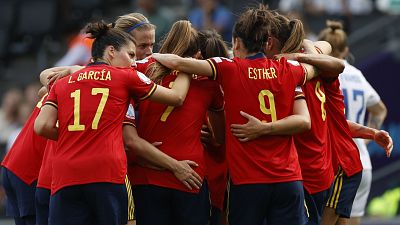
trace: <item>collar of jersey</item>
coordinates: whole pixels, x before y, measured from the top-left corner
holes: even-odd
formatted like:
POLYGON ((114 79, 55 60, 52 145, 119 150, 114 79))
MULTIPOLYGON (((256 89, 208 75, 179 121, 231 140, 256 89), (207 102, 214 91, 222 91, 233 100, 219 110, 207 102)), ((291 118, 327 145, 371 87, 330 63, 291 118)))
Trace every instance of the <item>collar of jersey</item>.
POLYGON ((101 65, 109 65, 107 63, 103 62, 92 62, 86 65, 88 66, 101 65))
POLYGON ((252 60, 262 58, 266 58, 266 56, 261 52, 256 53, 255 55, 252 55, 245 58, 248 59, 252 60))

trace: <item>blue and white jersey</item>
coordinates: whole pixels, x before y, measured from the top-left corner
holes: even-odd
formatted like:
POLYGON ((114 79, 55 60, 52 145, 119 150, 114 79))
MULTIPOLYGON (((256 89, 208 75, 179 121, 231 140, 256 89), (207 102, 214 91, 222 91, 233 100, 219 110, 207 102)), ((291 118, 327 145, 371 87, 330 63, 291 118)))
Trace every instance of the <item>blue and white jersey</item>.
MULTIPOLYGON (((346 116, 348 120, 361 124, 365 125, 365 116, 367 108, 376 104, 380 102, 380 97, 363 75, 361 71, 356 68, 345 61, 345 68, 342 74, 339 75, 340 87, 343 93, 346 107, 346 116)), ((370 158, 365 143, 363 139, 354 139, 354 140, 358 147, 360 152, 360 156, 364 169, 372 169, 370 158)))

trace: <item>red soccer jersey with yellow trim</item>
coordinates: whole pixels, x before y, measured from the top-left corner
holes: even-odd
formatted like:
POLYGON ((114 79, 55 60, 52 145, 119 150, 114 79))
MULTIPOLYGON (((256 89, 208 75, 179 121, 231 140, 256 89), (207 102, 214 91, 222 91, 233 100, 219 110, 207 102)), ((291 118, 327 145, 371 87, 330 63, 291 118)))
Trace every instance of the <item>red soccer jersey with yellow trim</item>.
POLYGON ((47 97, 47 93, 37 104, 30 116, 21 130, 14 143, 5 157, 1 165, 5 167, 12 172, 24 182, 29 185, 36 180, 38 177, 47 140, 45 138, 38 135, 34 132, 34 123, 40 111, 40 108, 47 97))
POLYGON ((156 62, 156 60, 152 57, 147 57, 147 58, 140 60, 136 61, 136 70, 145 74, 147 70, 152 63, 156 62))
POLYGON ((100 182, 123 183, 127 172, 126 158, 122 139, 122 125, 128 106, 131 97, 135 99, 146 99, 155 91, 156 85, 144 75, 131 68, 117 68, 102 64, 92 64, 56 82, 52 87, 46 104, 52 105, 58 108, 59 134, 58 145, 53 157, 53 173, 51 191, 53 193, 66 186, 100 182))
POLYGON ((304 84, 306 76, 304 68, 297 62, 287 61, 283 58, 279 61, 267 59, 261 53, 246 59, 235 58, 232 60, 218 57, 207 60, 213 68, 214 76, 222 86, 225 98, 226 124, 226 149, 229 171, 233 184, 272 183, 293 181, 302 179, 296 150, 292 135, 282 135, 264 136, 248 142, 241 143, 230 131, 231 124, 245 124, 248 120, 240 115, 240 110, 248 113, 263 121, 269 122, 282 119, 292 114, 296 87, 304 84))
MULTIPOLYGON (((204 179, 205 172, 204 149, 200 139, 201 129, 207 110, 223 110, 223 98, 221 90, 217 82, 201 77, 193 76, 187 96, 183 105, 179 107, 166 106, 158 103, 147 101, 141 102, 139 106, 139 118, 137 122, 138 135, 151 143, 158 141, 163 143, 158 148, 165 153, 177 160, 191 160, 196 162, 199 166, 193 169, 204 179)), ((129 170, 129 176, 133 182, 133 185, 148 184, 189 192, 196 193, 200 190, 193 189, 192 192, 184 186, 170 171, 160 171, 138 166, 136 166, 129 170)), ((163 78, 162 86, 169 87, 176 77, 175 72, 163 78)))
POLYGON ((49 140, 47 140, 47 142, 44 153, 43 159, 38 178, 37 187, 48 189, 51 189, 52 168, 52 157, 57 147, 57 141, 49 140))
POLYGON ((344 97, 340 89, 340 85, 339 78, 331 82, 324 82, 324 86, 327 99, 327 110, 329 133, 330 145, 332 153, 332 164, 335 174, 337 173, 339 166, 341 167, 347 176, 351 176, 361 171, 362 171, 362 164, 360 158, 359 152, 357 147, 353 140, 345 115, 344 97))
POLYGON ((331 154, 328 139, 328 120, 326 110, 326 97, 324 88, 321 79, 318 77, 307 82, 302 88, 303 92, 305 96, 311 120, 311 129, 303 133, 295 135, 295 141, 303 178, 303 184, 308 193, 313 194, 328 189, 332 184, 334 177, 331 161, 331 154))

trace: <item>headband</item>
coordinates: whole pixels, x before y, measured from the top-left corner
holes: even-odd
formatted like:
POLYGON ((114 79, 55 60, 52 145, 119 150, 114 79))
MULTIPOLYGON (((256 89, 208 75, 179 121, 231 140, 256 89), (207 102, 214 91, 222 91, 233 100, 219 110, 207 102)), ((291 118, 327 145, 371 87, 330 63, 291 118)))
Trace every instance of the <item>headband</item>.
POLYGON ((133 30, 144 24, 149 24, 149 23, 145 21, 141 21, 143 22, 140 22, 132 26, 125 31, 128 33, 129 33, 133 30))

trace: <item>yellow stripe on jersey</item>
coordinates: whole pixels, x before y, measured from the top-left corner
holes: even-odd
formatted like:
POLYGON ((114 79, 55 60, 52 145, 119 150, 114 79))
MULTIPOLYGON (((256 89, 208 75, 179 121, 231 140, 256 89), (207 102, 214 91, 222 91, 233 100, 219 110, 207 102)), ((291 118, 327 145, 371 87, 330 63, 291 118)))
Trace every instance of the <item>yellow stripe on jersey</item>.
POLYGON ((305 99, 305 95, 303 93, 295 95, 295 100, 300 99, 305 99))
POLYGON ((47 102, 43 105, 49 105, 55 107, 57 109, 58 109, 58 105, 54 102, 50 101, 45 101, 47 102))
POLYGON ((304 204, 307 216, 308 219, 310 217, 309 210, 307 206, 307 204, 305 200, 304 199, 304 204))
POLYGON ((134 204, 132 190, 131 184, 129 180, 127 174, 125 178, 125 183, 127 191, 128 197, 128 221, 130 221, 135 220, 134 211, 134 204))
POLYGON ((212 80, 216 80, 217 78, 217 72, 213 61, 209 59, 205 60, 209 63, 212 69, 212 80))
POLYGON ((155 91, 157 87, 157 84, 154 83, 149 92, 144 96, 140 98, 140 100, 144 100, 150 97, 155 91))
POLYGON ((134 127, 136 127, 136 125, 132 122, 125 121, 124 120, 123 125, 130 125, 134 127))
POLYGON ((335 177, 334 184, 334 188, 332 193, 327 202, 326 206, 332 208, 336 209, 338 203, 342 188, 343 182, 343 171, 340 167, 339 170, 336 176, 335 177))
POLYGON ((304 68, 304 66, 300 64, 302 66, 304 73, 304 80, 302 84, 303 85, 306 83, 308 75, 308 71, 307 70, 305 66, 304 68))

